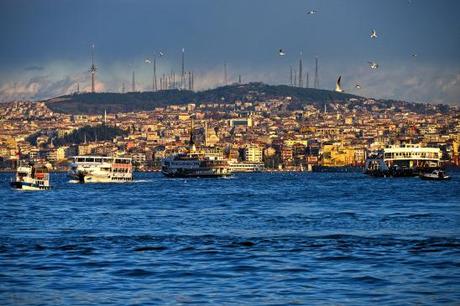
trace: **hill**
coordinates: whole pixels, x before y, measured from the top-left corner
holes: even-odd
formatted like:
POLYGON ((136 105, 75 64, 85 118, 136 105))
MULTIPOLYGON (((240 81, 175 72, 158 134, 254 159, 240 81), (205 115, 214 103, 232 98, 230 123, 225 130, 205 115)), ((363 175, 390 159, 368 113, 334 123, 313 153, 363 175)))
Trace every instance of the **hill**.
POLYGON ((296 108, 306 103, 321 104, 333 101, 345 101, 351 98, 360 98, 354 95, 319 89, 293 87, 284 85, 268 85, 260 83, 250 83, 248 84, 240 84, 225 86, 213 89, 197 92, 185 90, 166 90, 155 92, 106 93, 86 93, 63 96, 51 99, 46 101, 46 105, 52 110, 59 113, 80 114, 98 114, 103 113, 105 109, 110 113, 152 110, 156 107, 171 105, 181 105, 190 103, 194 103, 198 105, 204 103, 233 103, 236 101, 248 102, 265 101, 269 99, 283 99, 287 97, 292 97, 290 108, 296 108))
MULTIPOLYGON (((289 110, 302 109, 306 104, 314 105, 321 108, 326 104, 333 102, 347 102, 347 107, 352 108, 356 106, 371 110, 372 106, 363 103, 367 98, 345 93, 319 89, 293 87, 285 85, 269 85, 261 83, 251 83, 247 84, 235 84, 197 92, 185 90, 166 90, 155 92, 105 93, 86 93, 63 96, 45 101, 47 107, 54 112, 72 114, 102 114, 105 110, 109 113, 144 111, 152 110, 156 107, 161 107, 171 105, 181 105, 192 103, 199 105, 205 103, 227 103, 231 104, 237 101, 246 102, 261 102, 273 99, 283 100, 290 96, 289 110)), ((379 99, 375 101, 374 107, 384 108, 403 109, 419 113, 431 113, 435 112, 446 113, 450 110, 449 105, 438 105, 434 107, 428 104, 379 99)))

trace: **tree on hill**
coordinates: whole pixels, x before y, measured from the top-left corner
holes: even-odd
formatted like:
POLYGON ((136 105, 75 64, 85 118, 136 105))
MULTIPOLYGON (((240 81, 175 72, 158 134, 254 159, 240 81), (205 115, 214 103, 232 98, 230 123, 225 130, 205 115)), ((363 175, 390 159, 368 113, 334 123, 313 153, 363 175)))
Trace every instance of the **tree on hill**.
POLYGON ((111 140, 117 136, 127 136, 128 132, 116 127, 107 126, 102 124, 103 125, 91 126, 85 126, 74 131, 62 137, 57 138, 53 140, 54 146, 59 146, 73 144, 81 144, 87 141, 87 142, 107 140, 111 140))

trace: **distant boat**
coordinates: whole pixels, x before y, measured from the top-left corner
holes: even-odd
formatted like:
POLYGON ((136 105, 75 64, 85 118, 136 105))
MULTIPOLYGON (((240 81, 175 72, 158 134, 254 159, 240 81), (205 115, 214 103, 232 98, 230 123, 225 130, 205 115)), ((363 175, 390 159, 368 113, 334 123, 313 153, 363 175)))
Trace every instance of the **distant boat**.
POLYGON ((47 190, 51 188, 49 181, 49 171, 47 167, 43 166, 34 165, 32 162, 27 164, 22 164, 18 166, 16 174, 13 180, 11 181, 10 186, 15 189, 28 190, 47 190))
POLYGON ((420 174, 420 178, 424 180, 449 180, 452 178, 446 174, 443 170, 434 170, 430 173, 424 173, 420 174))
POLYGON ((130 158, 96 156, 75 156, 72 163, 70 165, 70 169, 68 175, 71 179, 80 183, 112 183, 129 182, 133 180, 132 159, 130 158))
POLYGON ((161 163, 161 173, 167 177, 176 178, 207 177, 221 177, 230 176, 232 172, 226 159, 210 157, 199 153, 196 149, 193 138, 194 122, 192 119, 191 123, 189 147, 186 153, 179 153, 173 154, 163 159, 161 163))
POLYGON ((161 170, 162 174, 168 177, 175 178, 202 177, 223 177, 231 175, 232 173, 227 160, 219 159, 212 159, 208 157, 202 156, 200 154, 191 152, 192 153, 182 153, 170 155, 162 160, 162 166, 161 170))
POLYGON ((229 163, 229 167, 232 173, 243 172, 261 172, 265 170, 265 167, 263 163, 253 162, 239 162, 235 160, 230 160, 229 163))

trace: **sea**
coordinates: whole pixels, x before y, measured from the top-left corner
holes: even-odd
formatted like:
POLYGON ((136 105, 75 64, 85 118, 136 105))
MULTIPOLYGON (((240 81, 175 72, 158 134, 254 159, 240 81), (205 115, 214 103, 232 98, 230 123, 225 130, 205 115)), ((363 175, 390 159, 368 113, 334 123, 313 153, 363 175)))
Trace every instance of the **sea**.
POLYGON ((451 171, 452 181, 424 181, 418 178, 371 178, 359 172, 329 173, 267 173, 237 174, 229 178, 211 179, 168 179, 157 173, 135 173, 135 182, 120 184, 71 184, 65 174, 52 174, 53 190, 36 192, 14 191, 7 186, 13 174, 0 174, 0 305, 182 305, 186 304, 235 305, 460 305, 460 171, 451 171))

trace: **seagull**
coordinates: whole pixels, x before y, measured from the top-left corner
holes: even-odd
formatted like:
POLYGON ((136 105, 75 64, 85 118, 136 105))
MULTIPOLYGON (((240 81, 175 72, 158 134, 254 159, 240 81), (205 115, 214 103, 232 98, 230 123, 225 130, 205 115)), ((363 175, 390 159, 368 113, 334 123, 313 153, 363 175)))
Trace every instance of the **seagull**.
POLYGON ((311 10, 306 12, 308 13, 306 14, 311 15, 315 14, 318 12, 315 10, 311 10))
POLYGON ((146 60, 145 58, 145 63, 149 63, 148 64, 152 63, 151 60, 147 58, 146 60))
POLYGON ((413 55, 412 53, 412 57, 417 57, 418 55, 414 53, 413 55))
POLYGON ((335 91, 338 92, 343 93, 341 92, 345 92, 344 91, 341 86, 341 76, 338 77, 340 78, 338 78, 336 83, 336 87, 335 91))
POLYGON ((371 31, 370 38, 376 39, 377 37, 377 33, 375 29, 374 29, 371 31))
POLYGON ((379 64, 374 62, 368 61, 370 62, 368 62, 371 69, 377 69, 379 68, 379 64))
POLYGON ((280 56, 284 56, 287 54, 282 50, 284 49, 279 49, 279 54, 280 56))
POLYGON ((361 87, 361 85, 360 84, 356 84, 355 87, 356 89, 360 89, 361 87))
POLYGON ((164 56, 164 52, 160 51, 159 54, 160 58, 162 56, 164 56))

